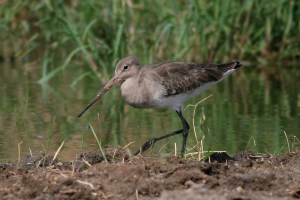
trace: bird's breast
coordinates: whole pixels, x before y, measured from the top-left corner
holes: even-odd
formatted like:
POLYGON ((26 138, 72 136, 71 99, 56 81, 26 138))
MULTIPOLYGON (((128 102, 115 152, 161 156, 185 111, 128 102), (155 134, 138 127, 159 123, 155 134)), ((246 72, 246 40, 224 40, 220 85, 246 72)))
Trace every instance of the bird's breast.
POLYGON ((158 107, 157 102, 158 104, 159 100, 163 95, 165 91, 164 87, 158 82, 146 78, 142 79, 142 80, 137 77, 132 77, 123 82, 121 86, 121 94, 122 96, 128 104, 134 107, 141 108, 153 108, 158 107))

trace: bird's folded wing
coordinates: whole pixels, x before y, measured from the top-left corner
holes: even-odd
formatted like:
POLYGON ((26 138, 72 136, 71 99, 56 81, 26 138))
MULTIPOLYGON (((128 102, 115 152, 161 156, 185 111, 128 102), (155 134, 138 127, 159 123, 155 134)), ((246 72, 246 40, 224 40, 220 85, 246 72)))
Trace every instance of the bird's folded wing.
POLYGON ((204 84, 217 81, 222 78, 224 72, 226 72, 223 67, 219 69, 218 65, 212 64, 199 64, 179 62, 172 62, 168 63, 165 63, 159 66, 156 66, 155 71, 158 77, 160 77, 161 83, 166 89, 166 96, 176 95, 182 93, 194 90, 204 84))

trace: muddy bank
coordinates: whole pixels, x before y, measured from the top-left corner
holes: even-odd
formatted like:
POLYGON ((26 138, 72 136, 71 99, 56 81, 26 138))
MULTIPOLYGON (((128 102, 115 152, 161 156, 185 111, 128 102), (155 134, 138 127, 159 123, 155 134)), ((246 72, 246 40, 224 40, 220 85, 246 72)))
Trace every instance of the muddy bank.
POLYGON ((268 156, 255 156, 248 153, 242 153, 230 158, 227 154, 215 154, 205 162, 201 162, 189 159, 185 160, 177 157, 171 157, 167 159, 161 159, 139 155, 131 158, 127 158, 125 149, 111 147, 106 149, 107 158, 110 163, 105 163, 104 159, 100 152, 88 152, 78 156, 75 161, 61 161, 50 156, 28 156, 18 162, 0 164, 0 199, 150 199, 184 199, 188 200, 205 199, 300 199, 300 151, 276 157, 268 156))

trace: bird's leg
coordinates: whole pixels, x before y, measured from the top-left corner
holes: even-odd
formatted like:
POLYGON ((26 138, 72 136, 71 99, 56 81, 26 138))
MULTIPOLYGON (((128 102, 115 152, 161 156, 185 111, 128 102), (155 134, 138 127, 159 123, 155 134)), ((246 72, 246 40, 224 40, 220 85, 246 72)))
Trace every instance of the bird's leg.
POLYGON ((172 136, 180 134, 184 135, 183 136, 183 141, 182 145, 181 154, 182 158, 184 156, 187 140, 189 128, 189 126, 187 122, 183 116, 181 112, 181 110, 176 110, 176 111, 180 118, 183 126, 183 129, 178 130, 167 134, 160 137, 152 138, 151 138, 141 146, 139 150, 138 150, 132 155, 138 155, 136 154, 142 153, 152 146, 158 141, 169 137, 172 136))
POLYGON ((179 109, 180 110, 176 110, 176 111, 180 118, 182 123, 183 128, 182 131, 183 140, 182 142, 181 157, 183 157, 185 153, 187 141, 189 130, 190 127, 186 120, 183 116, 181 110, 179 109))

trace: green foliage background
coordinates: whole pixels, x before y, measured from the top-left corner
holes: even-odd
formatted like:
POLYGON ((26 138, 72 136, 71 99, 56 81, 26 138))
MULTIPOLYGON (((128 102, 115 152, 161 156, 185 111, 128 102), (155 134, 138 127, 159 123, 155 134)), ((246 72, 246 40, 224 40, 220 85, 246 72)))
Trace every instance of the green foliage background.
POLYGON ((269 1, 251 0, 247 1, 215 0, 209 1, 199 0, 175 1, 163 0, 145 1, 137 0, 91 1, 93 0, 83 1, 78 0, 70 1, 59 0, 55 1, 45 0, 13 1, 2 1, 0 9, 1 46, 0 53, 4 57, 11 56, 23 60, 33 60, 38 57, 44 67, 43 75, 49 75, 50 71, 56 68, 66 68, 70 60, 82 60, 90 70, 96 72, 100 70, 102 76, 107 76, 107 66, 114 67, 114 62, 127 55, 135 55, 139 57, 146 63, 164 60, 185 60, 203 62, 218 62, 239 59, 246 61, 264 63, 282 61, 289 62, 299 60, 300 32, 300 2, 296 0, 283 0, 269 1))

